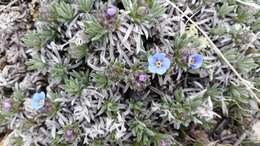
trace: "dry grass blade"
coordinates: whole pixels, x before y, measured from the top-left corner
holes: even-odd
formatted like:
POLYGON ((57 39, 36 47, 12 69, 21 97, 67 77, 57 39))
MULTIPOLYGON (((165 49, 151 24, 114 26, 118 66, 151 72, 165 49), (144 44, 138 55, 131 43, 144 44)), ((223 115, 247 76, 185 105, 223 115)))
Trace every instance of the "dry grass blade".
POLYGON ((251 86, 253 86, 251 82, 248 81, 243 78, 242 77, 238 72, 231 64, 223 54, 213 42, 208 36, 205 31, 200 28, 196 23, 179 8, 173 3, 169 0, 166 0, 167 4, 168 3, 175 8, 191 22, 206 38, 214 50, 221 59, 226 63, 239 79, 243 85, 244 85, 251 95, 252 96, 256 99, 256 100, 260 105, 260 100, 257 96, 256 94, 252 89, 256 88, 251 86))

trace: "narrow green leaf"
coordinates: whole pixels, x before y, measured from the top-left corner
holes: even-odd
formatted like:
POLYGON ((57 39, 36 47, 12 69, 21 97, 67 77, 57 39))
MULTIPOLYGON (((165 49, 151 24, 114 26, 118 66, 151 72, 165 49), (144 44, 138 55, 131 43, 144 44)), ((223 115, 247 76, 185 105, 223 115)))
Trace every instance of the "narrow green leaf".
POLYGON ((91 10, 92 6, 93 6, 94 0, 79 0, 78 3, 80 10, 87 13, 91 10))
POLYGON ((238 7, 235 5, 229 6, 229 4, 225 2, 224 3, 218 10, 218 13, 221 18, 223 18, 230 13, 236 9, 238 7))

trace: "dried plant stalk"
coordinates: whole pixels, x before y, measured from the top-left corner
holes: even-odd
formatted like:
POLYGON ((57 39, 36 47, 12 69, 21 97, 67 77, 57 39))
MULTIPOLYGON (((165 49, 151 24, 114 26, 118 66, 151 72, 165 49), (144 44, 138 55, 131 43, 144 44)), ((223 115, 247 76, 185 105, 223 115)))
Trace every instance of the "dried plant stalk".
POLYGON ((166 0, 166 2, 173 6, 175 8, 189 20, 187 21, 190 21, 206 38, 217 54, 230 68, 239 79, 243 85, 244 85, 251 95, 251 96, 255 98, 258 103, 260 104, 260 100, 257 96, 256 93, 251 89, 256 89, 253 84, 249 81, 248 81, 241 76, 238 72, 231 64, 228 60, 218 48, 208 36, 205 31, 200 28, 196 23, 179 8, 173 3, 169 0, 166 0))

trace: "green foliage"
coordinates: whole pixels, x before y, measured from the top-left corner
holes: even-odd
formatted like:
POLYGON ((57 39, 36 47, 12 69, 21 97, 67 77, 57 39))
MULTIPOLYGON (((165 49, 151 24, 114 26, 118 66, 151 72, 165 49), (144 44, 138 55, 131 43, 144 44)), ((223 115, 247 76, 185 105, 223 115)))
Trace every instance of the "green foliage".
POLYGON ((219 24, 217 25, 210 30, 210 32, 214 35, 224 35, 228 33, 228 31, 226 27, 222 24, 219 24))
POLYGON ((228 3, 224 2, 222 6, 218 9, 218 15, 222 18, 223 18, 227 15, 229 14, 237 8, 237 6, 235 5, 230 6, 228 3))
POLYGON ((47 63, 42 62, 42 60, 38 58, 32 58, 34 59, 30 59, 30 60, 26 62, 26 66, 27 65, 29 70, 39 70, 43 71, 43 70, 47 69, 48 66, 47 63))
POLYGON ((203 144, 198 143, 194 143, 193 146, 203 146, 203 144))
POLYGON ((156 0, 150 0, 146 1, 148 2, 149 9, 149 13, 146 17, 146 19, 151 20, 160 16, 163 14, 164 14, 164 13, 166 10, 164 7, 159 4, 158 3, 156 0))
POLYGON ((233 98, 249 97, 249 95, 247 91, 243 88, 238 86, 236 86, 232 84, 230 86, 229 84, 228 90, 230 94, 233 98))
MULTIPOLYGON (((246 88, 241 85, 236 85, 237 79, 228 66, 218 63, 216 52, 209 47, 202 34, 194 26, 185 24, 185 32, 180 31, 184 23, 179 23, 177 19, 184 16, 171 6, 158 0, 113 0, 109 1, 79 0, 56 0, 51 7, 49 21, 43 23, 54 26, 58 29, 45 29, 39 32, 29 32, 22 40, 26 46, 41 49, 51 41, 65 48, 57 52, 65 63, 53 64, 51 57, 44 50, 38 51, 40 57, 34 56, 26 62, 29 70, 37 70, 47 74, 45 78, 52 86, 48 86, 46 103, 51 102, 56 111, 63 107, 65 111, 53 119, 57 122, 64 121, 63 117, 72 113, 71 104, 63 104, 59 106, 61 94, 66 91, 66 95, 80 98, 82 91, 86 87, 91 88, 95 94, 91 95, 90 100, 87 104, 94 105, 87 109, 91 117, 91 121, 84 121, 84 112, 77 112, 76 121, 81 121, 75 126, 88 131, 94 128, 95 134, 89 133, 78 135, 78 139, 72 144, 66 144, 62 130, 57 131, 56 137, 50 145, 59 146, 64 146, 82 143, 82 140, 89 140, 91 146, 99 146, 107 144, 113 145, 125 145, 129 142, 134 142, 133 146, 160 146, 160 140, 174 140, 159 132, 163 131, 175 137, 175 134, 179 134, 189 126, 199 128, 201 123, 211 131, 214 122, 222 121, 218 118, 204 121, 197 118, 200 114, 197 109, 206 107, 205 99, 208 99, 210 109, 212 109, 211 98, 214 104, 214 110, 218 115, 220 110, 239 115, 236 119, 242 118, 242 113, 250 111, 248 101, 252 99, 246 88), (119 20, 128 25, 135 25, 129 39, 124 42, 127 44, 109 42, 95 43, 95 41, 102 41, 104 37, 108 37, 111 26, 117 25, 119 20), (149 72, 148 63, 148 56, 158 52, 165 53, 172 63, 168 74, 159 76, 149 72), (190 57, 191 53, 200 53, 196 50, 200 50, 205 57, 204 63, 205 67, 195 71, 198 75, 188 70, 189 64, 194 62, 190 57), (82 31, 81 22, 84 22, 84 30, 87 36, 86 44, 72 43, 82 31), (118 14, 113 17, 104 14, 105 10, 111 3, 116 4, 118 14), (92 57, 93 64, 97 67, 106 65, 105 70, 99 71, 89 64, 85 64, 88 60, 88 54, 92 57), (151 23, 158 20, 162 15, 170 19, 158 25, 151 23), (102 122, 107 118, 113 118, 110 128, 102 122), (140 74, 146 74, 150 84, 142 81, 140 74), (139 52, 135 52, 135 48, 140 48, 146 50, 139 52), (157 34, 161 28, 168 32, 157 34), (129 139, 125 139, 121 134, 130 135, 129 139), (77 14, 78 10, 80 14, 77 20, 73 20, 77 14), (90 46, 95 46, 96 50, 91 50, 90 46), (123 53, 115 48, 122 48, 123 53), (89 71, 91 71, 91 79, 89 79, 89 71), (58 33, 62 35, 56 39, 58 33), (108 48, 105 51, 99 48, 108 48), (187 96, 193 93, 192 98, 187 96), (136 91, 134 87, 141 89, 136 91), (149 38, 145 37, 148 32, 149 38), (125 9, 121 7, 122 2, 125 9), (139 25, 144 23, 150 25, 139 25), (237 112, 242 108, 242 112, 237 112)), ((250 79, 255 84, 256 88, 260 88, 260 80, 257 70, 260 64, 258 54, 257 41, 248 45, 246 36, 251 39, 260 28, 260 13, 254 15, 242 6, 237 9, 236 0, 204 0, 196 7, 190 7, 194 13, 191 18, 199 22, 208 21, 201 26, 207 31, 208 37, 212 39, 239 73, 246 79, 250 79), (212 15, 215 11, 214 7, 222 4, 218 9, 218 15, 224 21, 211 21, 212 15), (201 8, 210 8, 210 12, 202 14, 201 8), (247 45, 254 49, 253 53, 245 49, 247 45), (226 46, 234 46, 238 48, 230 49, 226 46), (222 38, 216 35, 224 35, 222 38), (210 4, 206 6, 203 2, 210 4)), ((33 91, 24 91, 19 88, 11 90, 11 99, 16 101, 19 105, 16 112, 11 113, 9 117, 0 112, 0 123, 7 123, 16 113, 18 119, 27 119, 27 113, 23 107, 24 99, 33 91)), ((32 120, 29 115, 30 122, 24 122, 23 129, 40 128, 47 128, 42 115, 34 116, 32 120)), ((174 0, 176 5, 184 10, 191 4, 182 0, 174 0)), ((15 81, 20 82, 23 78, 16 80, 8 77, 6 85, 11 86, 15 81)), ((126 36, 129 30, 122 24, 121 34, 126 36)), ((5 98, 10 96, 8 87, 3 91, 5 98)), ((62 124, 60 128, 64 130, 75 127, 62 124)), ((113 33, 113 40, 121 38, 120 34, 113 33)), ((66 124, 74 122, 72 117, 67 119, 66 124)), ((11 74, 20 76, 20 72, 14 74, 11 67, 11 74)), ((233 117, 223 113, 229 120, 233 117)), ((0 58, 0 68, 2 68, 2 63, 0 58)), ((260 96, 259 92, 253 89, 256 93, 260 96)), ((39 88, 45 88, 45 84, 39 88)), ((81 99, 74 102, 81 102, 81 99)))
POLYGON ((224 55, 231 63, 235 63, 238 58, 240 54, 238 50, 236 49, 226 49, 228 50, 224 51, 224 55))
POLYGON ((8 117, 10 116, 6 115, 6 113, 5 113, 0 110, 0 123, 4 123, 8 122, 8 117))
POLYGON ((65 79, 64 83, 65 81, 64 87, 65 91, 69 93, 70 95, 79 96, 80 96, 83 86, 80 81, 79 79, 75 78, 71 78, 69 79, 65 79))
POLYGON ((46 29, 40 32, 30 32, 26 33, 24 37, 21 39, 26 46, 29 47, 33 48, 38 49, 42 48, 48 41, 53 40, 56 36, 57 35, 55 31, 51 29, 46 29))
POLYGON ((86 34, 90 37, 91 41, 95 41, 99 40, 103 37, 105 37, 103 36, 109 32, 98 22, 96 21, 98 20, 92 19, 94 20, 89 20, 85 22, 85 30, 86 34))
POLYGON ((53 79, 57 80, 61 80, 65 77, 66 77, 68 70, 67 72, 67 67, 61 64, 55 64, 51 69, 50 74, 53 79))
POLYGON ((236 69, 242 73, 247 73, 259 66, 255 63, 254 59, 249 57, 245 56, 242 54, 236 49, 229 49, 224 52, 224 56, 233 64, 236 69))
POLYGON ((238 2, 235 0, 222 0, 222 2, 226 2, 230 5, 234 5, 238 2))
POLYGON ((16 83, 12 96, 12 97, 14 100, 22 103, 24 100, 26 96, 25 93, 24 89, 23 91, 16 83))
POLYGON ((109 98, 111 99, 107 99, 104 103, 104 104, 101 109, 100 108, 99 114, 101 114, 105 112, 109 117, 114 117, 118 114, 116 114, 118 111, 118 105, 117 101, 113 98, 109 98))
POLYGON ((248 73, 252 70, 258 67, 258 65, 256 64, 254 59, 249 57, 243 57, 238 60, 236 66, 237 64, 237 69, 242 73, 248 73))
POLYGON ((252 25, 252 30, 255 31, 259 31, 260 29, 260 19, 257 19, 252 25))
POLYGON ((68 144, 58 143, 53 143, 54 146, 68 146, 68 144))
POLYGON ((72 57, 78 59, 80 59, 84 57, 88 54, 89 49, 88 48, 85 44, 83 45, 77 46, 74 44, 72 44, 69 49, 70 50, 68 50, 72 57))
POLYGON ((49 91, 48 95, 49 95, 48 97, 51 101, 52 102, 56 101, 54 100, 60 97, 60 94, 54 91, 49 91))
POLYGON ((80 11, 86 12, 86 13, 90 11, 93 5, 94 1, 95 0, 78 0, 78 4, 80 9, 80 11))
POLYGON ((59 136, 60 137, 54 137, 56 138, 52 140, 51 144, 54 146, 69 146, 69 144, 64 143, 63 139, 59 136))
POLYGON ((260 77, 257 77, 253 79, 253 80, 255 87, 259 89, 260 87, 260 77))
POLYGON ((88 70, 86 71, 73 71, 71 74, 71 76, 77 79, 81 82, 82 85, 87 86, 88 86, 89 82, 89 71, 88 70))
POLYGON ((129 123, 130 130, 131 128, 132 133, 135 138, 135 144, 133 144, 139 146, 145 145, 149 145, 160 146, 160 141, 167 138, 168 136, 165 134, 160 133, 155 130, 153 130, 150 128, 143 122, 139 120, 134 120, 129 123))
POLYGON ((111 86, 112 84, 112 82, 105 74, 101 73, 97 73, 92 75, 93 79, 96 84, 97 87, 106 89, 107 88, 111 86))
POLYGON ((238 7, 237 11, 237 15, 235 19, 236 19, 237 22, 244 23, 245 21, 245 24, 247 20, 251 17, 252 17, 253 14, 248 11, 248 9, 243 7, 238 7))
POLYGON ((125 76, 124 75, 124 68, 123 64, 118 63, 114 63, 114 64, 108 67, 105 73, 98 72, 96 73, 91 75, 95 84, 95 86, 99 87, 100 88, 106 89, 119 82, 123 80, 125 76))
POLYGON ((142 110, 144 107, 144 103, 140 101, 131 100, 129 103, 129 107, 136 112, 138 112, 142 111, 142 110))
POLYGON ((146 4, 141 4, 141 2, 137 0, 122 0, 123 5, 126 10, 130 11, 129 15, 133 20, 134 22, 139 23, 146 21, 148 22, 152 21, 156 18, 160 16, 164 13, 166 9, 162 6, 159 4, 158 4, 156 0, 150 0, 146 1, 146 4), (148 7, 145 6, 148 5, 148 7))
POLYGON ((133 136, 135 136, 135 139, 137 143, 145 145, 150 145, 152 140, 155 135, 156 135, 154 131, 153 131, 145 125, 146 124, 138 120, 134 120, 136 121, 132 121, 129 125, 132 132, 133 136))
POLYGON ((210 5, 216 1, 214 0, 202 0, 203 3, 207 5, 210 5))
POLYGON ((191 42, 191 37, 189 37, 186 33, 182 33, 184 34, 181 34, 177 36, 176 37, 174 42, 174 46, 176 50, 179 50, 185 47, 187 47, 189 42, 191 42))
POLYGON ((248 102, 251 98, 248 92, 243 86, 239 86, 232 84, 230 84, 227 88, 225 93, 226 103, 228 105, 229 113, 234 115, 230 115, 230 117, 234 119, 238 118, 242 118, 240 117, 247 115, 251 112, 249 106, 250 108, 250 103, 248 102), (241 112, 239 114, 235 112, 234 114, 234 109, 235 111, 240 110, 241 112))
POLYGON ((49 18, 50 21, 61 23, 64 23, 69 21, 72 20, 75 14, 75 10, 73 9, 72 5, 63 1, 61 1, 58 3, 53 4, 50 11, 51 11, 51 14, 49 18))
POLYGON ((207 90, 205 94, 203 95, 206 97, 210 97, 208 96, 213 97, 217 97, 221 96, 222 92, 218 85, 216 84, 215 84, 212 86, 207 88, 207 90))
POLYGON ((80 71, 76 72, 78 71, 73 71, 70 78, 65 78, 64 83, 65 83, 64 87, 65 91, 69 93, 70 95, 79 96, 80 96, 82 89, 88 85, 89 83, 89 73, 87 70, 86 72, 80 71))
MULTIPOLYGON (((182 125, 187 127, 192 120, 193 122, 196 117, 194 112, 193 111, 202 104, 203 100, 203 98, 201 97, 197 97, 193 99, 187 99, 187 101, 184 97, 184 94, 182 90, 183 89, 177 89, 175 92, 175 100, 163 101, 160 106, 161 110, 165 110, 169 111, 176 121, 176 123, 178 123, 182 125)), ((172 118, 167 118, 170 119, 172 118)))
POLYGON ((18 146, 20 146, 24 145, 24 142, 22 137, 15 137, 14 140, 14 144, 18 146))
POLYGON ((95 140, 89 145, 92 146, 102 146, 102 141, 100 140, 95 140))

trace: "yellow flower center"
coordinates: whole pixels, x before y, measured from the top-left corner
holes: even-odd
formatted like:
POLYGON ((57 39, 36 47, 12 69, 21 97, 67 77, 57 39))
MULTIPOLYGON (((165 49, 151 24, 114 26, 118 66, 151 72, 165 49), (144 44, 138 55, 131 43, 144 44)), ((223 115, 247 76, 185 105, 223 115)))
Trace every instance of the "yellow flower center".
POLYGON ((156 67, 160 68, 162 64, 161 61, 156 61, 156 67))
POLYGON ((192 58, 190 62, 191 64, 195 64, 195 59, 192 58))

